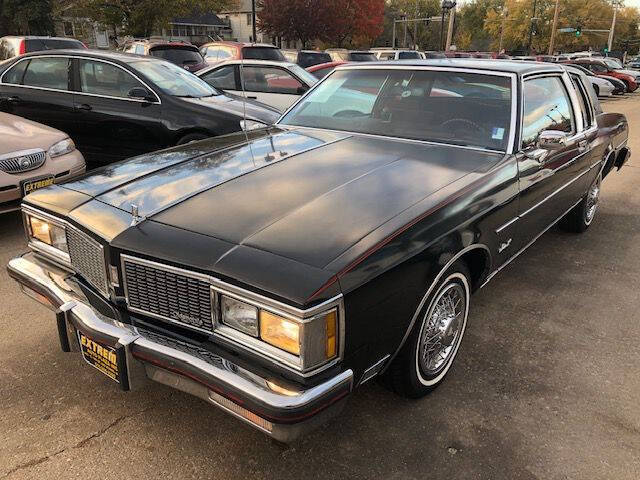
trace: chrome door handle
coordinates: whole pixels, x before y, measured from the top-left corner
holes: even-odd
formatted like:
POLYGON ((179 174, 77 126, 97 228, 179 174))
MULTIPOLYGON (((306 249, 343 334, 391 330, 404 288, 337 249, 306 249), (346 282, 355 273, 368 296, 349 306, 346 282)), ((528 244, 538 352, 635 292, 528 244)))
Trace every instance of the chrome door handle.
POLYGON ((588 149, 588 141, 586 140, 582 140, 578 142, 578 150, 582 152, 588 149))
POLYGON ((77 105, 74 107, 76 111, 91 111, 92 109, 92 107, 90 105, 86 104, 79 104, 81 105, 77 105))
POLYGON ((21 99, 19 96, 10 96, 7 98, 7 102, 12 103, 20 103, 21 99))

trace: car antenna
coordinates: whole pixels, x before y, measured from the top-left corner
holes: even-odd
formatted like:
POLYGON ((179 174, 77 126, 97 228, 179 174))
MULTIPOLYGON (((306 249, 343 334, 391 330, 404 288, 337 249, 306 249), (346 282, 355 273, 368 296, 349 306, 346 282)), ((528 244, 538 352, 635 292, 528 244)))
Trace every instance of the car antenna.
POLYGON ((246 101, 247 101, 245 89, 244 72, 243 68, 244 66, 244 58, 241 58, 240 69, 240 82, 242 91, 243 113, 243 117, 242 128, 244 132, 246 141, 249 148, 251 154, 254 167, 255 169, 256 165, 255 156, 254 156, 251 143, 249 140, 247 126, 246 101))

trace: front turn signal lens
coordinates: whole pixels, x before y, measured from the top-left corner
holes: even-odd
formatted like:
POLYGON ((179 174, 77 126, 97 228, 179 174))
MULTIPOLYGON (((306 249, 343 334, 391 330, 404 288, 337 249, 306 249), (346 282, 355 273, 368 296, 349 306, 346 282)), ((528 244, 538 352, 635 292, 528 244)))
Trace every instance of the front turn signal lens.
POLYGON ((264 310, 260 310, 260 336, 262 340, 276 347, 295 355, 300 355, 300 325, 297 323, 264 310))
POLYGON ((331 359, 337 355, 337 317, 335 309, 334 311, 328 313, 325 318, 326 324, 326 358, 331 359))

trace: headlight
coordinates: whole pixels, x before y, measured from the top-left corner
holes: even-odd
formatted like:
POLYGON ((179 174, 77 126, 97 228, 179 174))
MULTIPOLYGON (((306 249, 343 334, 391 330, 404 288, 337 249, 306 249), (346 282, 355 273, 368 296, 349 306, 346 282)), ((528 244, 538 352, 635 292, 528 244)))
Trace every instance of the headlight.
POLYGON ((76 149, 74 142, 69 138, 67 138, 58 142, 51 147, 48 152, 50 157, 53 158, 70 153, 76 149))
POLYGON ((255 306, 248 302, 220 293, 219 298, 220 325, 218 329, 218 333, 303 371, 309 370, 322 365, 338 357, 339 347, 338 308, 334 306, 327 311, 307 318, 289 314, 278 314, 270 310, 268 306, 255 306))
POLYGON ((55 223, 42 218, 33 216, 27 213, 26 215, 27 227, 30 239, 37 240, 58 250, 68 255, 68 251, 66 237, 66 233, 64 227, 55 223))
POLYGON ((240 126, 243 131, 249 131, 267 127, 268 125, 267 124, 256 121, 250 120, 242 120, 239 122, 240 126))
POLYGON ((258 308, 248 304, 227 296, 222 296, 221 301, 221 314, 222 322, 227 325, 249 335, 256 337, 258 336, 258 308))

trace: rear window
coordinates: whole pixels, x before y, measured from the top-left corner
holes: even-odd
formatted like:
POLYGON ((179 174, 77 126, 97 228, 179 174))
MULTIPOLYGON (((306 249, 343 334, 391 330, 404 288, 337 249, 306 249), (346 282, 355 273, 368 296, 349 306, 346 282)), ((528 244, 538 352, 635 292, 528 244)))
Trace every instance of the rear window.
POLYGON ((350 55, 350 60, 356 62, 363 62, 376 61, 377 59, 373 53, 367 52, 351 52, 350 55))
POLYGON ((328 53, 322 52, 299 52, 297 64, 304 68, 315 65, 325 63, 331 62, 331 57, 328 53))
POLYGON ((242 55, 244 59, 261 60, 282 61, 286 61, 286 59, 282 52, 278 48, 264 47, 245 47, 242 51, 242 55))
POLYGON ((149 50, 152 56, 161 58, 180 66, 189 65, 193 65, 201 63, 204 61, 202 56, 196 47, 185 47, 164 46, 160 47, 156 47, 149 50))
POLYGON ((85 47, 80 41, 73 39, 26 39, 25 45, 26 49, 26 52, 61 49, 84 49, 85 47))
POLYGON ((421 58, 419 52, 399 52, 398 57, 398 59, 402 60, 403 59, 419 59, 421 58))

